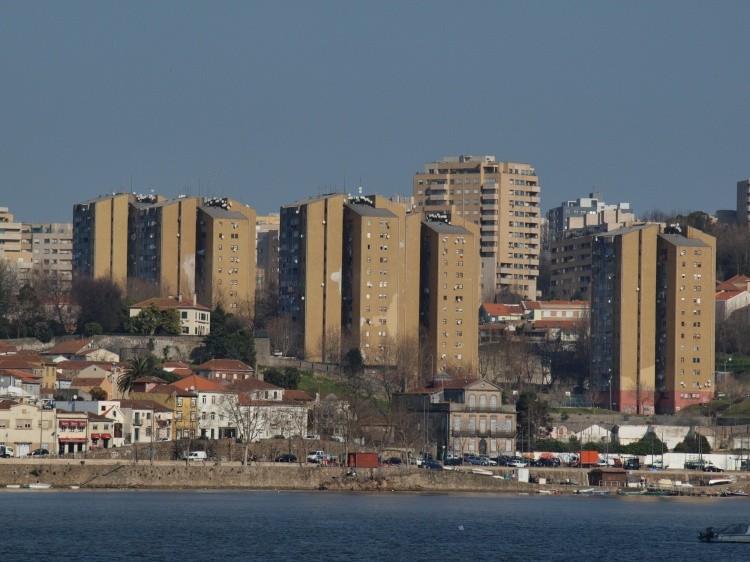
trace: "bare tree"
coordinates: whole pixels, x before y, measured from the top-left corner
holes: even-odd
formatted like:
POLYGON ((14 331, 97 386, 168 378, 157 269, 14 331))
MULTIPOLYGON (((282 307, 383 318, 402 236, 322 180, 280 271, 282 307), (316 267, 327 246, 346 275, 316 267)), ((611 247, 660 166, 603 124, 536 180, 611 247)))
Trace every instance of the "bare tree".
POLYGON ((243 445, 243 466, 248 466, 248 461, 251 457, 250 450, 253 442, 258 441, 271 425, 271 411, 269 407, 260 403, 252 390, 243 390, 237 389, 237 393, 229 392, 222 396, 221 407, 223 413, 236 428, 240 439, 243 445))
POLYGON ((283 316, 285 317, 271 317, 266 319, 265 328, 268 332, 272 350, 279 351, 284 355, 289 355, 301 352, 301 328, 299 323, 294 321, 291 317, 283 316))

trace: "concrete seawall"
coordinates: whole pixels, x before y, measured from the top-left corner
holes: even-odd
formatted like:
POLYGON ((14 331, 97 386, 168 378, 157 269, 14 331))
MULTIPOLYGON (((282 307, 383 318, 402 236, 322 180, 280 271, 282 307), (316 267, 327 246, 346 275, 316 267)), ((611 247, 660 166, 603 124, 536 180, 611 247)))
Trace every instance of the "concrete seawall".
MULTIPOLYGON (((39 482, 51 484, 54 488, 66 488, 70 487, 112 489, 228 489, 392 491, 519 493, 527 493, 554 489, 558 493, 573 493, 577 488, 588 487, 588 469, 531 469, 531 476, 534 483, 544 479, 545 484, 519 482, 511 477, 515 471, 497 468, 490 474, 473 474, 470 469, 435 471, 410 467, 358 468, 356 477, 349 475, 346 468, 291 464, 257 463, 244 467, 234 461, 225 463, 164 461, 132 463, 109 460, 77 460, 49 459, 32 461, 24 459, 0 459, 0 489, 9 486, 24 486, 39 482)), ((634 472, 631 477, 637 479, 643 476, 650 485, 665 477, 674 481, 692 482, 708 493, 715 494, 721 489, 700 486, 700 480, 708 476, 703 473, 668 472, 634 472)), ((738 473, 739 478, 731 487, 735 489, 750 489, 750 482, 738 473)))
POLYGON ((482 491, 504 493, 535 490, 538 486, 464 471, 435 471, 406 467, 357 469, 357 477, 347 476, 347 468, 270 464, 254 464, 246 468, 236 463, 192 463, 186 466, 185 462, 123 463, 108 461, 61 461, 55 460, 31 462, 23 461, 0 462, 0 487, 11 485, 26 485, 38 482, 48 483, 56 487, 78 486, 82 488, 149 489, 235 489, 239 488, 265 490, 270 489, 305 490, 364 490, 462 492, 482 491))

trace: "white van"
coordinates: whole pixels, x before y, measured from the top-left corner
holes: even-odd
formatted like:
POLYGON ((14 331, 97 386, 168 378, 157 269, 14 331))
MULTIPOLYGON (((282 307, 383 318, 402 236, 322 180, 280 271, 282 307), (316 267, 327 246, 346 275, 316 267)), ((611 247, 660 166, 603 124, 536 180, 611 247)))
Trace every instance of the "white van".
POLYGON ((3 445, 0 445, 0 457, 3 458, 9 458, 14 457, 14 449, 11 447, 3 445))
POLYGON ((198 461, 204 461, 208 459, 206 451, 190 451, 189 454, 183 457, 183 460, 198 461))

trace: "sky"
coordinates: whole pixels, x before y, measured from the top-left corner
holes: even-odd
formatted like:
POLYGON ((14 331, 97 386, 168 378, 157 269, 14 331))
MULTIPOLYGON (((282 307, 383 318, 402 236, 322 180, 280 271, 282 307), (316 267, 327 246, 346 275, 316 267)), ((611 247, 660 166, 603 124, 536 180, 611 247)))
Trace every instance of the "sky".
POLYGON ((114 191, 235 197, 266 215, 295 200, 334 191, 411 195, 412 176, 428 162, 458 154, 493 155, 500 161, 530 162, 538 172, 543 210, 598 190, 608 203, 629 202, 635 212, 734 209, 736 181, 750 177, 750 35, 750 3, 678 1, 568 2, 377 1, 130 2, 6 0, 0 4, 0 204, 24 222, 71 222, 73 204, 114 191))

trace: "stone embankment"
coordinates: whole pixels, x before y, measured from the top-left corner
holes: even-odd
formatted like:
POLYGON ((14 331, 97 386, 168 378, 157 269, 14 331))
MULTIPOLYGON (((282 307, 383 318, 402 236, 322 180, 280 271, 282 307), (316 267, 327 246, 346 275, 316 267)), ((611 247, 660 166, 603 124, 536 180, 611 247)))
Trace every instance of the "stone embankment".
MULTIPOLYGON (((530 469, 532 483, 519 482, 514 478, 515 471, 495 468, 491 474, 476 474, 466 467, 456 470, 435 471, 410 467, 358 468, 354 476, 346 467, 322 467, 314 465, 254 463, 246 467, 236 462, 196 462, 162 461, 120 462, 112 460, 24 459, 1 459, 0 464, 0 488, 44 482, 58 488, 141 489, 223 489, 383 491, 439 492, 531 493, 545 491, 566 494, 588 486, 588 469, 530 469)), ((705 474, 684 472, 644 472, 630 474, 637 481, 642 475, 649 485, 667 478, 673 481, 690 482, 696 486, 692 493, 699 495, 716 495, 726 487, 700 487, 705 474)), ((729 487, 734 490, 750 490, 750 481, 740 478, 729 487)))

